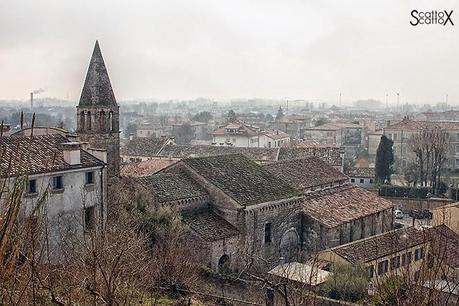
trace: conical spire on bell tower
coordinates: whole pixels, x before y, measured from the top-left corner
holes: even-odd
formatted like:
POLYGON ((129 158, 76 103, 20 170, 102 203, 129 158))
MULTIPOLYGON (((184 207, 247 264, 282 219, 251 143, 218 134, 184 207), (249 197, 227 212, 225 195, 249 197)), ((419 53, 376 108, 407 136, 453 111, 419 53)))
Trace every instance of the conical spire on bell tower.
POLYGON ((83 87, 79 102, 79 106, 88 107, 93 106, 102 107, 118 106, 114 95, 109 77, 97 39, 96 41, 83 87))
POLYGON ((79 103, 77 107, 77 132, 81 140, 89 143, 92 148, 107 150, 108 177, 115 177, 119 175, 120 157, 119 118, 119 107, 116 101, 105 64, 100 49, 98 41, 96 41, 84 83, 79 103))

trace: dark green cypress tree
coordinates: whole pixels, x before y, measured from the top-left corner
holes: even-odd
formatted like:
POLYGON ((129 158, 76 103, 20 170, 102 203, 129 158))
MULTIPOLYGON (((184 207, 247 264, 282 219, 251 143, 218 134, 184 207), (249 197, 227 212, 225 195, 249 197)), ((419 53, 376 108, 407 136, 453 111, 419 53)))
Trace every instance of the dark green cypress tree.
POLYGON ((376 155, 375 170, 376 181, 381 184, 386 182, 390 183, 391 176, 393 172, 392 166, 394 162, 393 145, 393 140, 389 139, 384 135, 382 135, 377 151, 376 155))

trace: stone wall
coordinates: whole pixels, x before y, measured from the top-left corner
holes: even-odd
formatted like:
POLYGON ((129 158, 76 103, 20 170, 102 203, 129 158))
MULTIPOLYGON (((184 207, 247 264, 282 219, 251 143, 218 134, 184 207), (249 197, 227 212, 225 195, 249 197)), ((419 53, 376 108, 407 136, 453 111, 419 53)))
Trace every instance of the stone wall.
POLYGON ((303 256, 306 257, 313 252, 322 250, 375 235, 392 230, 394 220, 392 208, 377 213, 359 218, 332 228, 326 227, 316 220, 305 214, 303 215, 302 224, 302 235, 303 239, 302 243, 303 249, 303 256))

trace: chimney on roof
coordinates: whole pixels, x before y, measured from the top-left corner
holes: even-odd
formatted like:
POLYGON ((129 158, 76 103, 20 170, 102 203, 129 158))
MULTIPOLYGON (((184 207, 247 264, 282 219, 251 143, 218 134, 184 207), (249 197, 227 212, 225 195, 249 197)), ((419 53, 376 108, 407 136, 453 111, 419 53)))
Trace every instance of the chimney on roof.
POLYGON ((107 163, 107 150, 103 149, 89 148, 88 147, 87 152, 105 163, 107 163))
POLYGON ((81 164, 80 151, 80 146, 81 146, 80 142, 66 142, 62 144, 64 161, 68 164, 73 166, 74 165, 79 165, 81 164))

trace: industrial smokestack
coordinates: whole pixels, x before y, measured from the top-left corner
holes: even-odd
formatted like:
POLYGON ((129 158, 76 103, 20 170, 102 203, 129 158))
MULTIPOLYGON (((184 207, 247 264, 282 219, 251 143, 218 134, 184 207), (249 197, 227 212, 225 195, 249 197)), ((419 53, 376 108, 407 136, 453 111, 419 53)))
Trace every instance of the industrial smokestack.
POLYGON ((31 104, 30 109, 32 113, 33 111, 33 99, 34 93, 32 92, 30 92, 30 106, 31 104))

